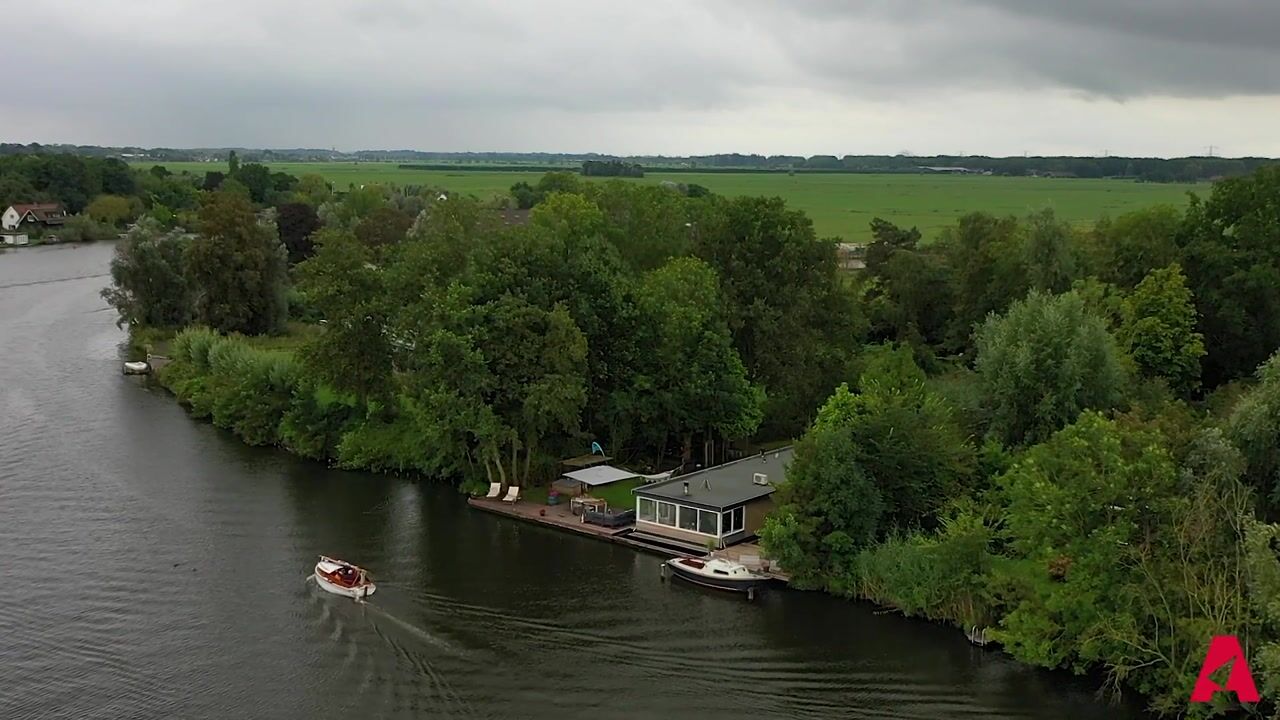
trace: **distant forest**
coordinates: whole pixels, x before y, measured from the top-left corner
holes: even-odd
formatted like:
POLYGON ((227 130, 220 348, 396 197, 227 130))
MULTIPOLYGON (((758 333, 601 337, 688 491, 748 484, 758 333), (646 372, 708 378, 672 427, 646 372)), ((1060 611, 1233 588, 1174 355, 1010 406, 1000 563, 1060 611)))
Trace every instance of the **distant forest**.
POLYGON ((628 168, 627 175, 649 171, 676 172, 795 172, 876 173, 969 172, 1011 176, 1044 176, 1094 178, 1122 178, 1150 182, 1197 182, 1247 174, 1275 159, 1254 157, 1230 158, 1204 156, 1176 158, 1029 156, 1022 157, 879 155, 820 155, 810 156, 742 154, 736 153, 694 156, 613 156, 595 153, 550 153, 428 152, 408 150, 364 150, 352 152, 319 149, 194 148, 189 149, 0 143, 0 156, 35 153, 58 153, 97 157, 115 157, 130 161, 199 161, 224 162, 231 149, 247 162, 373 162, 438 163, 454 169, 460 166, 533 166, 539 169, 628 168))

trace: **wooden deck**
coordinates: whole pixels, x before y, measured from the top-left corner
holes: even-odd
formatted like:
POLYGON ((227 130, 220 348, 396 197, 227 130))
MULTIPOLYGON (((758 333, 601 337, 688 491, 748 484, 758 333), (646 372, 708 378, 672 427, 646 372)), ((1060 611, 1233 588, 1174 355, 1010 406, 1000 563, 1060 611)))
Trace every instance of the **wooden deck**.
MULTIPOLYGON (((539 505, 525 502, 507 503, 500 500, 473 497, 468 500, 468 505, 480 510, 517 519, 549 526, 602 540, 623 544, 638 550, 662 555, 669 558, 678 556, 693 557, 694 553, 682 553, 674 550, 657 548, 650 544, 638 542, 627 537, 634 529, 634 524, 616 528, 608 528, 583 522, 580 516, 571 513, 569 505, 539 505)), ((768 562, 767 555, 756 542, 738 544, 716 551, 713 555, 727 558, 784 583, 789 582, 789 576, 768 562)))
POLYGON ((510 503, 495 499, 471 498, 467 501, 472 507, 502 515, 553 526, 592 536, 608 538, 632 530, 633 524, 617 528, 608 528, 583 522, 580 516, 572 514, 568 503, 557 505, 537 505, 521 501, 510 503))

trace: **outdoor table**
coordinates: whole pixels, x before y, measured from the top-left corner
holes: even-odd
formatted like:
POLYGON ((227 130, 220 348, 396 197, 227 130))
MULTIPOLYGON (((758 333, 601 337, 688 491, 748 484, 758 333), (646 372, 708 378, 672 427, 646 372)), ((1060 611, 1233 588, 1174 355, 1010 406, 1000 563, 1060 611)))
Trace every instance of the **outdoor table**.
POLYGON ((590 508, 591 510, 600 511, 606 507, 606 502, 602 499, 586 496, 581 496, 571 499, 571 514, 582 514, 586 508, 590 508))

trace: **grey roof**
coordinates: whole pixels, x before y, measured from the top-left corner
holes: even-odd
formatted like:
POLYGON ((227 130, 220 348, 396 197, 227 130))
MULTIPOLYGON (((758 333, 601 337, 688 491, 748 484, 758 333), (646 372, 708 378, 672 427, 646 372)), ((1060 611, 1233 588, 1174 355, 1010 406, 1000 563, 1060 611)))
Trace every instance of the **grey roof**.
POLYGON ((728 508, 770 494, 776 490, 776 486, 785 481, 786 468, 792 460, 793 448, 785 447, 765 453, 763 457, 756 455, 730 463, 702 470, 665 481, 637 487, 632 491, 639 496, 670 500, 706 508, 728 508), (767 474, 768 485, 754 483, 756 473, 767 474), (688 495, 683 489, 688 483, 688 495))
POLYGON ((565 473, 563 476, 590 486, 604 485, 618 481, 638 477, 638 474, 624 469, 606 465, 599 465, 589 468, 565 473))

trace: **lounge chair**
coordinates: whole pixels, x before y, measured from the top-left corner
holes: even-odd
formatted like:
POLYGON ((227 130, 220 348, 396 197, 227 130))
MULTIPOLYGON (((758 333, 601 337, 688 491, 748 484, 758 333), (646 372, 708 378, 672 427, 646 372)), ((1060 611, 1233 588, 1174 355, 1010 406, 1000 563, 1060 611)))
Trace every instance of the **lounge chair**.
POLYGON ((502 485, 499 481, 494 483, 490 483, 490 487, 488 493, 485 497, 487 499, 496 499, 500 497, 502 493, 502 485))
POLYGON ((506 494, 502 499, 503 502, 509 502, 514 504, 519 498, 520 492, 520 487, 513 485, 508 487, 508 490, 506 494))

